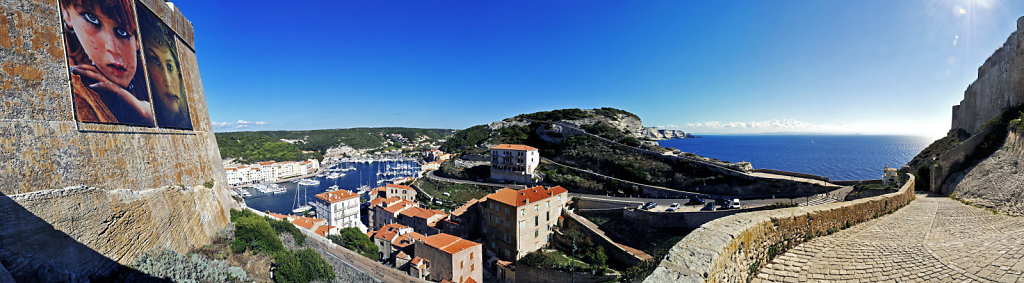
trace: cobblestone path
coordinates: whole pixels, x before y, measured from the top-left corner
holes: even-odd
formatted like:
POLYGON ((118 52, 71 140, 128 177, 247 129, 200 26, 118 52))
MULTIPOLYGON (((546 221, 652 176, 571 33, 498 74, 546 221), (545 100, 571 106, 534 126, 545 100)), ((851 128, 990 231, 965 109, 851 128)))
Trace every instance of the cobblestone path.
POLYGON ((994 214, 986 210, 969 206, 945 197, 918 194, 917 199, 895 213, 857 225, 829 236, 818 237, 789 250, 762 267, 753 282, 963 282, 1024 282, 1024 217, 1013 217, 994 214))

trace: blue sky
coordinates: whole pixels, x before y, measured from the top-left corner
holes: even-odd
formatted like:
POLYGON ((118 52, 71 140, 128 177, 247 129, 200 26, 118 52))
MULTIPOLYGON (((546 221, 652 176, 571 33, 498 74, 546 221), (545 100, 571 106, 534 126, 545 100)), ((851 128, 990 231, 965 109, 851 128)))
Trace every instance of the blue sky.
POLYGON ((195 27, 197 53, 210 115, 218 131, 396 126, 443 128, 463 128, 529 112, 565 108, 617 107, 638 114, 647 126, 660 126, 703 134, 792 132, 943 135, 950 125, 951 107, 959 102, 967 85, 976 78, 977 68, 1016 28, 1016 19, 1024 14, 1022 2, 990 0, 888 1, 316 1, 297 6, 289 1, 247 1, 245 5, 224 1, 181 1, 175 3, 195 27))

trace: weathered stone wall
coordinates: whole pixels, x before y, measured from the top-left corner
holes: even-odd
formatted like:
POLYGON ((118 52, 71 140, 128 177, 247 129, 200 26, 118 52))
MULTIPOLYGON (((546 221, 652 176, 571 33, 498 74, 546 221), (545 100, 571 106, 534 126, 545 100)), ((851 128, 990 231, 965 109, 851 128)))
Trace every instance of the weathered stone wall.
POLYGON ((228 222, 227 210, 235 206, 226 187, 218 149, 211 127, 193 46, 191 24, 176 10, 159 0, 146 0, 138 8, 152 10, 178 34, 178 50, 194 131, 76 123, 65 58, 58 4, 56 0, 0 0, 0 94, 0 206, 0 240, 0 262, 16 279, 32 281, 41 271, 52 275, 57 281, 103 276, 121 265, 130 263, 139 253, 160 245, 181 251, 204 243, 228 222), (31 243, 54 243, 54 247, 45 248, 31 243), (213 182, 213 189, 203 188, 204 182, 213 182))
POLYGON ((962 172, 950 177, 950 185, 944 187, 954 196, 959 199, 999 210, 1005 213, 1016 215, 1024 215, 1024 187, 1024 144, 1024 129, 1012 124, 1003 146, 989 157, 978 164, 962 172))
POLYGON ((845 202, 833 203, 807 207, 797 207, 737 214, 712 221, 693 231, 673 247, 655 270, 644 282, 745 282, 750 275, 751 266, 758 266, 768 261, 768 250, 774 245, 785 248, 792 247, 812 237, 819 236, 896 211, 914 199, 914 177, 908 174, 906 183, 898 192, 885 195, 845 202))
POLYGON ((747 212, 755 210, 759 210, 762 208, 731 209, 712 211, 686 212, 662 212, 652 211, 630 208, 622 211, 622 215, 627 221, 648 227, 669 228, 682 228, 695 229, 708 222, 724 217, 743 212, 747 212))
POLYGON ((594 244, 604 247, 606 254, 613 260, 629 266, 634 265, 646 259, 652 259, 649 255, 643 254, 643 258, 626 250, 607 236, 603 231, 592 229, 582 223, 585 222, 596 227, 596 225, 582 216, 572 213, 564 213, 565 219, 564 225, 574 228, 585 233, 589 237, 594 244))
POLYGON ((972 134, 978 132, 987 121, 1003 112, 1007 109, 1024 104, 1024 50, 1021 49, 1024 38, 1021 34, 1024 29, 1024 17, 1017 20, 1017 31, 1011 34, 1003 46, 990 56, 978 70, 978 79, 967 88, 964 94, 964 98, 959 105, 953 107, 952 114, 952 129, 962 129, 972 134))
POLYGON ((958 145, 939 156, 935 163, 930 169, 930 180, 920 180, 923 182, 927 181, 932 192, 948 194, 950 189, 944 188, 944 184, 950 175, 965 169, 971 156, 981 149, 983 143, 989 142, 990 137, 998 130, 993 127, 988 127, 983 129, 958 145))

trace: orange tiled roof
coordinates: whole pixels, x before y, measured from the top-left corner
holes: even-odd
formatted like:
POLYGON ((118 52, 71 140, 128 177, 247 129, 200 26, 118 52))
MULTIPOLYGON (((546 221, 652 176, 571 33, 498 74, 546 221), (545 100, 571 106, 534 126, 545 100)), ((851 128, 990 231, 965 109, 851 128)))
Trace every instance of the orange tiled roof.
POLYGON ((448 216, 445 213, 438 210, 430 209, 426 209, 417 207, 413 207, 405 210, 399 214, 409 217, 421 218, 427 220, 437 215, 448 216))
POLYGON ((472 199, 468 201, 464 204, 452 212, 452 215, 461 215, 465 213, 468 209, 477 203, 481 201, 486 200, 486 196, 485 198, 479 199, 472 199))
POLYGON ((425 237, 423 241, 426 244, 432 247, 436 248, 449 254, 455 254, 469 248, 481 245, 481 244, 463 239, 453 235, 443 233, 439 233, 431 236, 425 237))
POLYGON ((316 195, 317 198, 329 203, 335 203, 359 197, 359 195, 349 191, 345 190, 334 190, 336 191, 321 193, 316 195))
POLYGON ((312 218, 303 216, 299 216, 294 220, 293 219, 292 223, 298 226, 308 229, 312 229, 318 221, 319 222, 325 222, 325 220, 316 218, 312 218))
POLYGON ((280 219, 285 219, 289 216, 280 214, 269 212, 271 213, 267 213, 272 217, 280 219))
POLYGON ((401 229, 408 229, 409 227, 396 223, 392 223, 384 226, 377 230, 371 238, 376 238, 388 241, 391 241, 397 236, 401 229))
POLYGON ((517 144, 500 144, 498 145, 493 147, 490 149, 509 150, 539 150, 536 148, 525 145, 517 144))
POLYGON ((425 259, 421 257, 415 257, 409 262, 414 266, 418 266, 422 263, 426 263, 429 264, 429 260, 425 259))
POLYGON ((400 259, 410 260, 411 257, 407 254, 403 252, 405 251, 400 251, 396 256, 396 258, 402 258, 400 259))
POLYGON ((541 186, 536 187, 523 189, 518 191, 510 188, 503 188, 500 190, 487 196, 487 198, 506 204, 517 207, 530 203, 540 201, 549 197, 567 192, 567 190, 559 186, 548 188, 541 186))
POLYGON ((408 190, 413 190, 413 188, 409 186, 404 185, 390 184, 386 184, 386 187, 393 188, 408 190))
POLYGON ((266 162, 259 162, 258 164, 262 166, 271 165, 277 162, 273 161, 268 161, 266 162))
POLYGON ((384 208, 384 210, 389 212, 393 214, 401 212, 405 210, 407 208, 416 207, 418 206, 414 203, 407 200, 401 200, 398 202, 390 205, 384 208))
POLYGON ((416 241, 421 241, 425 236, 419 233, 415 232, 411 232, 409 233, 403 234, 396 237, 391 243, 395 246, 401 248, 407 247, 412 244, 416 241))
POLYGON ((331 229, 335 228, 335 226, 322 226, 316 230, 315 233, 320 235, 326 237, 330 230, 331 229))
POLYGON ((463 282, 465 283, 477 283, 474 279, 470 278, 468 278, 468 279, 463 282))

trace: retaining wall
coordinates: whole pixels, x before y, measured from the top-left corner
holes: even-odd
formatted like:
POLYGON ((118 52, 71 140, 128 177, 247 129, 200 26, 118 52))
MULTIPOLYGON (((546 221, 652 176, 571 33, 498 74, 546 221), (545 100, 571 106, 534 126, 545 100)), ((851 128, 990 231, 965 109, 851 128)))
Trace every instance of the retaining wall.
POLYGON ((914 199, 915 176, 908 174, 906 183, 898 192, 874 197, 839 203, 833 203, 807 207, 799 207, 743 213, 722 218, 706 223, 688 235, 673 247, 655 270, 644 282, 745 282, 751 274, 751 268, 762 265, 769 260, 767 253, 772 245, 781 245, 786 248, 793 247, 812 237, 824 235, 898 210, 914 199))
POLYGON ((589 222, 582 216, 571 213, 565 213, 567 221, 566 224, 577 226, 580 230, 585 231, 587 236, 589 236, 594 243, 603 247, 609 258, 630 266, 637 264, 643 260, 632 253, 624 249, 608 237, 600 230, 595 231, 583 224, 584 221, 589 222))
POLYGON ((803 173, 794 172, 786 171, 771 169, 756 169, 752 170, 755 172, 768 173, 777 175, 781 175, 795 177, 810 179, 818 180, 826 182, 830 181, 828 177, 821 176, 803 173))
POLYGON ((622 211, 622 215, 626 220, 636 223, 643 223, 644 226, 663 228, 683 228, 694 229, 706 223, 716 219, 743 212, 756 210, 756 208, 751 209, 733 209, 713 211, 687 212, 658 212, 636 209, 626 209, 622 211))
POLYGON ((865 185, 872 184, 883 184, 883 180, 881 179, 874 179, 872 180, 856 180, 834 181, 830 181, 831 183, 842 186, 849 186, 861 184, 865 185))
POLYGON ((516 278, 516 282, 545 283, 554 283, 577 282, 586 283, 607 282, 616 280, 619 276, 612 274, 600 276, 582 272, 565 272, 557 270, 536 268, 523 264, 517 264, 515 274, 516 278))

